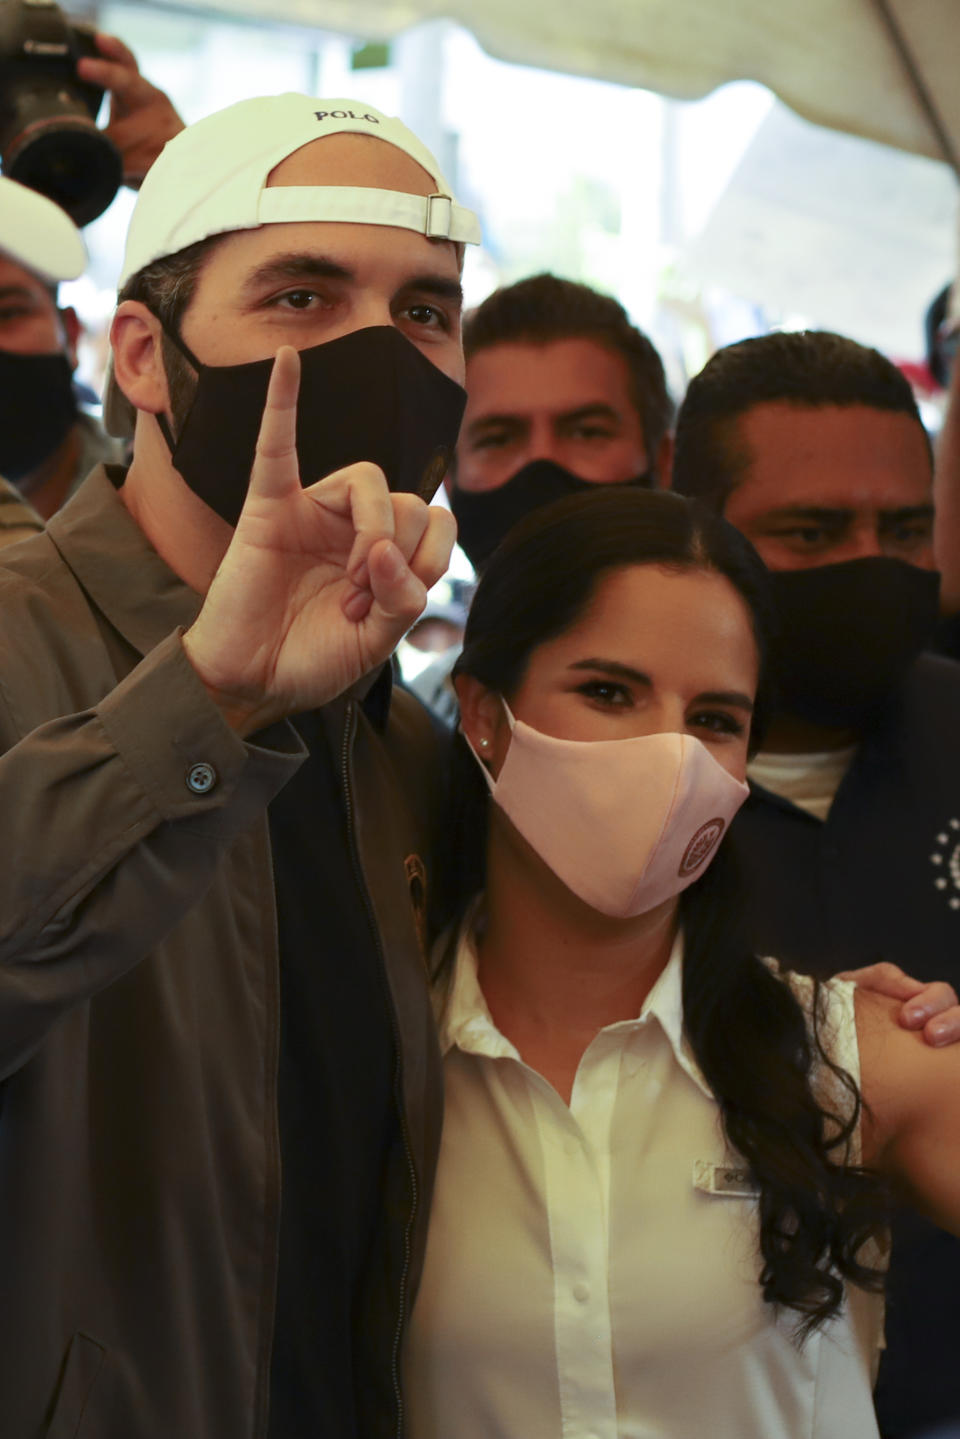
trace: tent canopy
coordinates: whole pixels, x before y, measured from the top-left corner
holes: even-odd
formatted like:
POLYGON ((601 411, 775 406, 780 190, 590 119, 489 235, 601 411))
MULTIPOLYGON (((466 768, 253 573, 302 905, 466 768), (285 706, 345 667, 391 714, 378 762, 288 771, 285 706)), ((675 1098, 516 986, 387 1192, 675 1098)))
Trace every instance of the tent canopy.
MULTIPOLYGON (((732 79, 753 79, 771 88, 795 111, 814 122, 955 164, 960 151, 960 29, 957 0, 796 0, 789 5, 753 0, 596 0, 585 6, 581 0, 514 0, 205 0, 207 9, 385 39, 425 20, 449 18, 469 29, 492 55, 502 59, 646 88, 681 99, 699 98, 732 79)), ((194 0, 172 0, 187 8, 194 0)))

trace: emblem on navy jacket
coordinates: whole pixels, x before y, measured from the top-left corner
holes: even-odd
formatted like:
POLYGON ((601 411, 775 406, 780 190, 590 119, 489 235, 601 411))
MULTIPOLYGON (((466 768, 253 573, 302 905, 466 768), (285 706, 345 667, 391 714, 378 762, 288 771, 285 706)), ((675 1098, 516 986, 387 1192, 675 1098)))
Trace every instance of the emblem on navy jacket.
POLYGON ((950 908, 954 910, 960 910, 960 818, 953 817, 936 836, 934 850, 929 856, 931 865, 935 868, 934 887, 943 893, 950 908))

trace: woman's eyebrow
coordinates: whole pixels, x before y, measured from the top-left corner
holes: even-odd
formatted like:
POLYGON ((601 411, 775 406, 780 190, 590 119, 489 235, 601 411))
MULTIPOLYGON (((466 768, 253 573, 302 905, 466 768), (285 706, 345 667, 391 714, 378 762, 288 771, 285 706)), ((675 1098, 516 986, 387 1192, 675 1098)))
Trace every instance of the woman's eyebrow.
POLYGON ((754 710, 754 702, 744 693, 733 691, 706 691, 696 696, 693 703, 718 703, 742 709, 748 713, 752 714, 754 710))
POLYGON ((618 677, 631 680, 636 683, 652 687, 652 681, 649 675, 616 661, 600 658, 588 658, 570 664, 567 669, 576 670, 589 670, 600 671, 618 677))

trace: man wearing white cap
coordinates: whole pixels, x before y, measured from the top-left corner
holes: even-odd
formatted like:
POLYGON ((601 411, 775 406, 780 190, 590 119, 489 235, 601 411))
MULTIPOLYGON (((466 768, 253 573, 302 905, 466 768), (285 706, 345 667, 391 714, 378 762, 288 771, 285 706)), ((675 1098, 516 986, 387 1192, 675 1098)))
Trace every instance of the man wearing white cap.
POLYGON ((395 1436, 403 1430, 396 1354, 418 1279, 439 1129, 439 1065, 421 958, 431 875, 433 733, 416 701, 391 691, 387 658, 449 560, 453 521, 425 503, 441 479, 464 405, 459 331, 461 242, 478 239, 476 218, 456 205, 432 158, 404 127, 362 104, 289 95, 243 102, 188 129, 168 146, 145 180, 130 229, 106 404, 112 426, 135 426, 131 468, 100 467, 44 533, 9 551, 0 571, 0 799, 9 832, 0 913, 0 1265, 0 1390, 4 1433, 129 1439, 395 1436))
POLYGON ((0 177, 0 488, 0 547, 43 528, 39 513, 22 498, 29 493, 35 504, 50 501, 49 514, 63 500, 79 465, 84 473, 100 459, 97 429, 79 416, 72 386, 79 326, 74 310, 57 306, 56 289, 59 282, 79 277, 87 263, 82 236, 67 215, 51 200, 8 178, 0 177))
MULTIPOLYGON (((7 177, 0 177, 0 547, 39 530, 96 464, 121 458, 124 446, 106 435, 95 415, 80 407, 73 381, 81 324, 72 308, 58 306, 57 284, 80 277, 88 261, 81 234, 63 211, 49 199, 7 177)), ((183 126, 167 95, 140 75, 135 55, 115 36, 97 33, 98 56, 79 60, 80 79, 103 87, 111 96, 110 122, 105 133, 120 152, 125 183, 136 189, 165 142, 183 126)))

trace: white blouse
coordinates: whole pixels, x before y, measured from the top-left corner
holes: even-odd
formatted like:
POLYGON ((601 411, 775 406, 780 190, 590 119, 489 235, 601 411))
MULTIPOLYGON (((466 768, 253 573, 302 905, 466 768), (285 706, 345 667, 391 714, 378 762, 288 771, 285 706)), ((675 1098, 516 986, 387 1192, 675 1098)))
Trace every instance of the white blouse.
MULTIPOLYGON (((754 1196, 724 1139, 718 1109, 682 1032, 680 943, 636 1019, 611 1025, 597 1034, 580 1061, 569 1107, 495 1027, 479 987, 475 946, 465 924, 441 1015, 446 1091, 445 1121, 423 1280, 413 1314, 404 1363, 410 1439, 802 1439, 869 1439, 877 1434, 870 1392, 883 1321, 881 1300, 851 1288, 841 1314, 799 1348, 791 1337, 795 1311, 780 1316, 762 1300, 754 1196)), ((831 982, 826 1042, 834 1058, 859 1080, 852 984, 831 982)))

